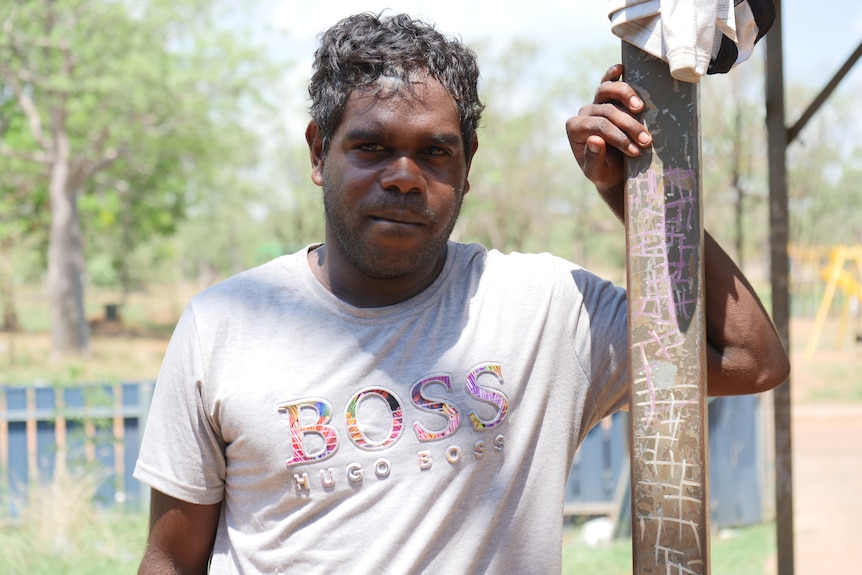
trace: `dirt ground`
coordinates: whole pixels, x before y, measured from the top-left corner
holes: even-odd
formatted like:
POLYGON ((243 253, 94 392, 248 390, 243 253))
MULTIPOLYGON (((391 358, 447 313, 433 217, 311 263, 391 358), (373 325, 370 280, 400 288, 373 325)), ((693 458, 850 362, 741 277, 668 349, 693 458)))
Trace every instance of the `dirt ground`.
MULTIPOLYGON (((849 334, 843 343, 822 340, 815 353, 809 357, 803 352, 810 325, 798 324, 791 326, 791 338, 799 341, 798 350, 792 354, 793 370, 791 376, 794 526, 794 575, 819 575, 829 573, 862 573, 862 499, 859 489, 862 484, 862 359, 862 342, 857 341, 856 334, 849 334)), ((769 571, 777 573, 774 562, 769 571)))
POLYGON ((862 498, 858 489, 862 483, 862 405, 832 405, 800 404, 792 408, 792 424, 794 491, 794 551, 796 575, 819 575, 829 573, 862 573, 862 498))

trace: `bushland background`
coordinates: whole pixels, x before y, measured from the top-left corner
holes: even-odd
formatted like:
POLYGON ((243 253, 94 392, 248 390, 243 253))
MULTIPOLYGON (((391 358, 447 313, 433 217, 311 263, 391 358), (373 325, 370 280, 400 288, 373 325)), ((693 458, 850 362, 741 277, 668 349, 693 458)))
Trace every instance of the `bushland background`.
MULTIPOLYGON (((117 2, 106 0, 8 1, 0 11, 0 384, 106 382, 153 379, 176 319, 192 294, 234 273, 323 238, 320 191, 311 184, 304 140, 306 71, 300 69, 283 30, 263 24, 243 3, 215 0, 117 2)), ((821 558, 800 560, 822 568, 831 559, 859 558, 839 536, 859 532, 859 520, 844 517, 855 496, 832 500, 861 469, 840 467, 860 462, 858 414, 862 401, 862 324, 859 307, 862 260, 853 250, 862 242, 862 140, 857 112, 862 84, 854 75, 838 90, 788 151, 790 205, 793 384, 797 445, 798 470, 813 503, 800 504, 799 538, 816 537, 799 551, 819 550, 821 558), (824 275, 838 246, 850 246, 847 276, 830 300, 824 275), (813 321, 825 298, 831 305, 823 326, 813 321), (805 349, 815 333, 820 337, 812 354, 805 349), (819 460, 835 448, 833 463, 819 460)), ((509 251, 552 251, 624 284, 625 243, 622 229, 578 170, 565 141, 563 122, 589 100, 605 67, 619 58, 618 42, 554 54, 533 36, 471 41, 483 65, 482 94, 487 104, 470 189, 454 237, 509 251)), ((762 52, 726 76, 702 80, 704 217, 707 226, 749 275, 769 309, 768 212, 762 52)), ((0 519, 0 573, 78 573, 131 572, 144 544, 145 518, 92 507, 92 481, 34 485, 27 514, 14 521, 0 519)), ((743 564, 768 572, 774 545, 768 525, 716 535, 714 573, 740 573, 743 564), (723 548, 732 559, 721 569, 723 548)), ((624 573, 631 569, 627 542, 589 550, 574 529, 566 543, 566 565, 585 572, 624 573)), ((797 118, 822 85, 796 76, 787 87, 788 118, 797 118)))

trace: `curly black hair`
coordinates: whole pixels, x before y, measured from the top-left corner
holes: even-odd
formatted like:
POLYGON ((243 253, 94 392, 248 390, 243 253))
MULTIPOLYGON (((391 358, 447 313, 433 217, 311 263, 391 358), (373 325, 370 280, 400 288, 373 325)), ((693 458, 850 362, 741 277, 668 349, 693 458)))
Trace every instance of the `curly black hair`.
POLYGON ((479 72, 475 54, 458 39, 449 39, 439 32, 433 26, 404 14, 391 15, 360 13, 343 19, 321 35, 319 47, 314 54, 313 74, 308 88, 312 103, 310 109, 311 117, 318 125, 322 134, 324 151, 328 150, 332 136, 340 122, 349 97, 355 89, 379 89, 378 80, 382 77, 392 77, 400 80, 399 86, 411 86, 410 77, 414 72, 427 73, 441 83, 453 97, 459 110, 462 139, 467 150, 471 148, 484 106, 479 99, 477 87, 479 72))

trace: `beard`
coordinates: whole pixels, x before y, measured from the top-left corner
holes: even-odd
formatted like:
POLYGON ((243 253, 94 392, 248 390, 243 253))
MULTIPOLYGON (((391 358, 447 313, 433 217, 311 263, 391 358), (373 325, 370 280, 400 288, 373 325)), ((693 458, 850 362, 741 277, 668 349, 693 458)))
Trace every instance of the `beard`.
POLYGON ((346 261, 357 270, 368 277, 387 279, 415 274, 434 266, 445 247, 457 221, 463 200, 463 191, 453 188, 455 205, 447 220, 441 222, 440 216, 423 206, 410 206, 412 200, 407 196, 399 195, 391 200, 385 199, 368 200, 353 208, 348 208, 341 199, 339 192, 325 182, 323 186, 323 198, 326 221, 332 238, 346 261), (362 231, 365 214, 372 213, 379 209, 396 207, 410 207, 412 212, 421 215, 423 223, 433 229, 432 235, 414 250, 392 250, 375 244, 364 237, 362 231))

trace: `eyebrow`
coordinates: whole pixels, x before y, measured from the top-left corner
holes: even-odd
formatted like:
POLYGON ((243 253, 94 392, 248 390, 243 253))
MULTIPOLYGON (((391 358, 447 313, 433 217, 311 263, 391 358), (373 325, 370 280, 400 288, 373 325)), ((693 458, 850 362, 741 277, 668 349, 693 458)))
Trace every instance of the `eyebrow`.
MULTIPOLYGON (((439 133, 433 133, 422 138, 428 145, 457 146, 461 144, 461 137, 460 133, 443 132, 439 133)), ((349 141, 376 140, 385 139, 385 131, 363 128, 355 128, 344 134, 344 138, 349 141)))
POLYGON ((348 140, 375 140, 381 138, 381 132, 374 130, 359 128, 355 128, 344 134, 344 138, 348 140))
POLYGON ((430 143, 449 146, 456 146, 461 144, 461 135, 454 133, 434 133, 429 139, 430 143))

